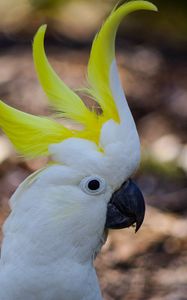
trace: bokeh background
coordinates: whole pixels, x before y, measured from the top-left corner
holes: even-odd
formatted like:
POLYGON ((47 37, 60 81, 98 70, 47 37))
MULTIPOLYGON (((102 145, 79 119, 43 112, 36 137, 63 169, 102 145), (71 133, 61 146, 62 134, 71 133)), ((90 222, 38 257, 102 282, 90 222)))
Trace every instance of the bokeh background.
MULTIPOLYGON (((147 202, 147 211, 144 224, 140 231, 135 236, 133 228, 124 230, 111 232, 107 242, 97 259, 96 264, 105 300, 187 300, 187 294, 187 20, 187 1, 159 0, 152 0, 159 7, 159 13, 139 12, 128 16, 121 26, 117 38, 117 57, 121 79, 134 117, 140 134, 142 146, 142 161, 141 166, 136 176, 136 180, 143 191, 147 202)), ((33 36, 40 24, 47 23, 46 49, 50 61, 60 76, 70 87, 77 89, 85 84, 86 69, 92 38, 117 1, 110 0, 0 0, 0 98, 9 104, 26 112, 45 115, 49 113, 45 96, 37 80, 33 65, 31 48, 33 36)), ((0 219, 1 225, 9 212, 8 200, 19 184, 25 177, 46 163, 45 159, 26 161, 18 157, 4 135, 0 131, 0 219)))

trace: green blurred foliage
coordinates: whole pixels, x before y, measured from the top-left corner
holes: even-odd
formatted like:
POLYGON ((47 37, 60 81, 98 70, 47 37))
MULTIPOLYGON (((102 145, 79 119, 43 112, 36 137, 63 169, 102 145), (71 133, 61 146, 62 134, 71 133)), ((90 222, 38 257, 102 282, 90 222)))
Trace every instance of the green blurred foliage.
POLYGON ((29 0, 30 3, 32 8, 41 10, 52 9, 57 8, 59 6, 64 4, 64 3, 68 1, 69 0, 29 0))
MULTIPOLYGON (((125 35, 130 33, 129 37, 136 38, 140 37, 149 42, 162 46, 171 47, 177 49, 183 48, 187 46, 187 1, 183 0, 179 1, 169 0, 151 0, 158 8, 158 13, 146 12, 137 12, 128 17, 124 22, 122 26, 121 35, 122 33, 125 35)), ((117 2, 114 0, 113 3, 117 2)))
MULTIPOLYGON (((52 31, 56 31, 76 40, 85 40, 92 37, 98 29, 104 19, 113 8, 119 1, 115 0, 29 0, 19 0, 18 2, 13 0, 0 0, 0 32, 10 33, 19 32, 27 32, 32 36, 40 24, 47 23, 52 31)), ((147 41, 163 44, 167 44, 172 47, 179 48, 186 47, 187 41, 187 0, 176 1, 172 0, 152 0, 157 6, 159 10, 158 14, 150 12, 138 12, 133 14, 126 19, 122 26, 121 35, 128 35, 132 38, 142 37, 147 41)), ((120 1, 121 4, 126 1, 120 1)))
POLYGON ((179 180, 184 178, 185 177, 185 173, 183 169, 177 165, 176 161, 167 162, 163 162, 165 163, 159 161, 150 153, 147 151, 143 152, 141 162, 140 169, 142 173, 150 173, 155 175, 164 177, 170 179, 174 179, 179 180))
POLYGON ((157 6, 159 10, 158 17, 153 19, 153 22, 150 21, 151 26, 157 35, 161 37, 167 41, 173 44, 178 42, 179 43, 186 43, 187 41, 187 1, 185 0, 176 1, 172 0, 153 0, 153 1, 157 6))

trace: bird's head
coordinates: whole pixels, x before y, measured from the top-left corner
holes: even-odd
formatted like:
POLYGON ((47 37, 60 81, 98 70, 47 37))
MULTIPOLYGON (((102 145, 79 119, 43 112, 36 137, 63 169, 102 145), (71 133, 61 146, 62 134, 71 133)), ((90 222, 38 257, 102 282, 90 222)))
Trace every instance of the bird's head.
POLYGON ((46 198, 46 208, 50 202, 51 213, 55 208, 58 212, 58 218, 66 218, 68 226, 76 233, 76 228, 82 231, 85 236, 103 233, 104 228, 123 228, 136 224, 137 231, 143 222, 145 209, 144 200, 140 191, 130 178, 137 168, 140 160, 140 144, 135 124, 122 89, 118 75, 115 57, 115 38, 117 29, 124 16, 137 10, 149 10, 156 11, 156 6, 146 1, 133 1, 124 4, 114 10, 107 19, 94 40, 88 65, 88 88, 83 91, 93 98, 98 107, 89 109, 80 98, 80 97, 65 85, 51 67, 45 55, 44 46, 45 25, 41 26, 34 39, 33 48, 34 61, 39 80, 51 104, 58 112, 57 117, 64 117, 80 125, 82 129, 70 129, 50 118, 34 116, 21 112, 6 105, 1 101, 0 106, 0 126, 8 136, 18 151, 25 156, 32 157, 51 155, 53 164, 38 174, 35 186, 33 183, 33 192, 37 193, 37 187, 40 191, 40 197, 46 198))

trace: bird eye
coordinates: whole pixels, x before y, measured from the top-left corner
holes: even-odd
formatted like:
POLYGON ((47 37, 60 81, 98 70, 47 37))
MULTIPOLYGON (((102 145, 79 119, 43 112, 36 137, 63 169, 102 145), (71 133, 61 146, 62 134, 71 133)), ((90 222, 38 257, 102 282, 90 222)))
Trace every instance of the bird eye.
POLYGON ((96 195, 100 194, 104 192, 106 188, 106 183, 104 179, 99 176, 87 176, 89 177, 85 177, 80 183, 80 186, 83 191, 88 194, 92 195, 96 195))

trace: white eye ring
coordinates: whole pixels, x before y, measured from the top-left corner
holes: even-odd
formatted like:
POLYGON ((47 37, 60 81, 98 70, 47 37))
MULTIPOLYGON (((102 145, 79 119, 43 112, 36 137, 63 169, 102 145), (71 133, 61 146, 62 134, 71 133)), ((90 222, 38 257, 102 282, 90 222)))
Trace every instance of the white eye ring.
POLYGON ((105 180, 101 177, 97 175, 92 175, 94 176, 88 176, 82 179, 80 183, 80 186, 82 190, 86 193, 90 195, 98 195, 102 193, 106 190, 106 184, 105 180))

